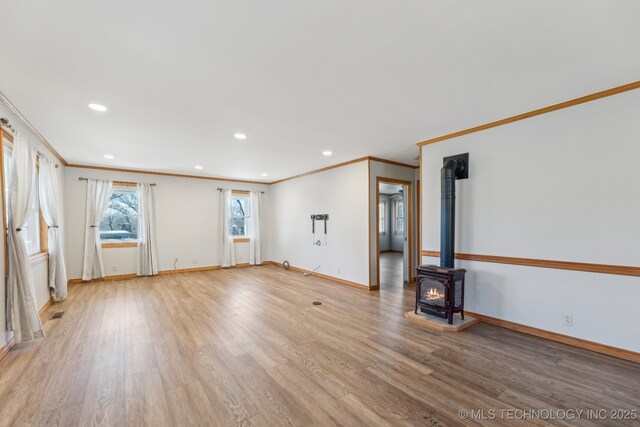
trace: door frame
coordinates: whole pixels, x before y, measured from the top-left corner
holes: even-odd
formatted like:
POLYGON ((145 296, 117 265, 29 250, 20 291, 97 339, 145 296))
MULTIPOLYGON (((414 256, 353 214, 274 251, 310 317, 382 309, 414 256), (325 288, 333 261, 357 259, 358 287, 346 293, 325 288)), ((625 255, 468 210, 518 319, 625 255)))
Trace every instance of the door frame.
POLYGON ((379 208, 380 184, 381 182, 400 185, 407 185, 408 188, 407 201, 409 208, 407 209, 408 215, 408 248, 409 252, 408 257, 408 261, 409 275, 408 273, 409 282, 412 282, 416 278, 413 274, 413 201, 413 184, 411 181, 399 180, 399 179, 376 176, 376 201, 375 205, 376 219, 375 223, 376 245, 376 257, 377 279, 376 283, 379 289, 380 283, 380 251, 379 208))

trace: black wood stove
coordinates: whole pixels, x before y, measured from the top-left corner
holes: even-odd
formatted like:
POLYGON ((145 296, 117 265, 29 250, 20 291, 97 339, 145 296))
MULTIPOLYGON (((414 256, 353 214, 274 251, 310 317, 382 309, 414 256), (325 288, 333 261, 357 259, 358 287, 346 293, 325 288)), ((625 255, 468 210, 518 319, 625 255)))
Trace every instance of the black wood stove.
POLYGON ((447 319, 449 324, 453 324, 453 314, 459 312, 464 320, 464 282, 466 270, 462 269, 447 268, 431 265, 422 266, 417 269, 416 292, 416 298, 415 313, 419 307, 422 312, 447 319))
POLYGON ((417 267, 415 313, 419 309, 423 312, 447 319, 449 325, 453 323, 453 314, 459 312, 464 320, 464 288, 466 269, 454 269, 455 215, 455 179, 468 179, 468 153, 445 158, 441 173, 441 235, 440 266, 428 265, 417 267))

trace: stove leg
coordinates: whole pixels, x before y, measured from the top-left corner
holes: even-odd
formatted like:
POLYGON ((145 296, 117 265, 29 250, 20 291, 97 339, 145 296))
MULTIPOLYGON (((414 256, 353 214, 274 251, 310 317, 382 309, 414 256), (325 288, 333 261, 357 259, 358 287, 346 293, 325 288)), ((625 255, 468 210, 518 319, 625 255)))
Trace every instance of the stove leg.
POLYGON ((449 310, 448 313, 448 324, 453 324, 453 310, 449 310))

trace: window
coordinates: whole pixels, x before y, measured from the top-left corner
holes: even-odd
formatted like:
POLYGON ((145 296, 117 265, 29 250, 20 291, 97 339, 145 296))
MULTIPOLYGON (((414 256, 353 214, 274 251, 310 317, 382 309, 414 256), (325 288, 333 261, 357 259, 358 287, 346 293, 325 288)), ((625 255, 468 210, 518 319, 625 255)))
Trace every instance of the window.
MULTIPOLYGON (((41 217, 39 205, 38 184, 37 171, 34 180, 34 187, 33 197, 30 204, 26 219, 26 223, 21 227, 21 233, 26 245, 28 254, 33 255, 42 252, 46 252, 46 247, 42 247, 41 243, 45 244, 45 239, 41 239, 41 217)), ((12 145, 4 143, 3 146, 3 185, 5 209, 5 215, 4 222, 8 225, 9 187, 9 181, 11 176, 12 150, 12 145)))
POLYGON ((380 235, 386 235, 386 208, 387 204, 383 201, 384 202, 379 202, 379 217, 378 215, 379 221, 379 231, 380 235))
POLYGON ((248 220, 250 212, 250 198, 249 194, 238 192, 233 194, 232 194, 230 218, 231 223, 230 226, 230 232, 232 237, 237 238, 245 238, 249 237, 248 228, 248 220))
MULTIPOLYGON (((37 184, 35 190, 33 193, 33 198, 31 202, 27 216, 26 224, 21 227, 22 229, 21 233, 25 241, 29 256, 40 252, 40 216, 38 192, 37 184)), ((38 178, 36 177, 36 183, 38 178)))
POLYGON ((139 220, 138 203, 138 195, 136 186, 125 186, 114 183, 110 197, 108 208, 100 224, 100 239, 103 244, 137 243, 138 237, 138 224, 139 220))
POLYGON ((394 234, 399 235, 404 235, 404 212, 403 201, 399 200, 395 200, 393 205, 394 209, 394 234))

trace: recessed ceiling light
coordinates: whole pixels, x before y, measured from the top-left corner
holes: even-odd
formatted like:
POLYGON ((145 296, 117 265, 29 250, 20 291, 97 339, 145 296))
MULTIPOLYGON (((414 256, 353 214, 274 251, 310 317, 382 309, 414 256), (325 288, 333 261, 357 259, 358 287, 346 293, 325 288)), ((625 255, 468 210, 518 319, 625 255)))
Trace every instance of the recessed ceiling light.
POLYGON ((326 150, 321 153, 325 156, 330 156, 332 155, 332 151, 328 150, 326 150))
POLYGON ((268 173, 261 173, 261 176, 266 177, 268 176, 268 173))
POLYGON ((114 159, 114 156, 110 154, 106 154, 105 153, 104 158, 109 159, 114 159))
POLYGON ((104 112, 105 112, 108 110, 106 106, 99 104, 91 103, 87 105, 89 106, 88 107, 95 111, 104 112))
POLYGON ((200 165, 196 165, 195 168, 195 169, 200 170, 204 169, 202 168, 204 167, 200 165))
POLYGON ((245 140, 247 138, 246 134, 242 133, 237 133, 233 135, 235 138, 241 140, 245 140))

